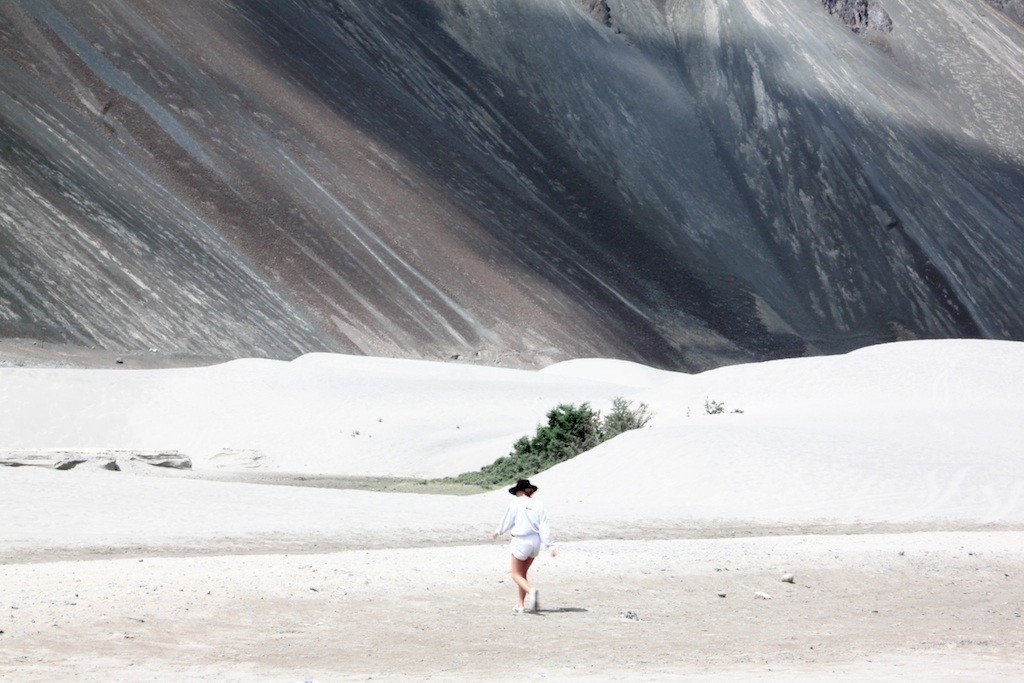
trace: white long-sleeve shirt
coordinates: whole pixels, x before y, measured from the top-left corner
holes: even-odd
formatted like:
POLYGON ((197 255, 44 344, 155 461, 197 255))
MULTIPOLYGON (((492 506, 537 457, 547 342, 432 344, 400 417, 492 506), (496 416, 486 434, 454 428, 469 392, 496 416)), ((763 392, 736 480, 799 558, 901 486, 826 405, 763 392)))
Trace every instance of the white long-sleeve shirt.
POLYGON ((555 546, 543 502, 534 498, 523 496, 517 496, 510 504, 496 531, 498 535, 511 531, 513 537, 539 535, 544 546, 551 547, 555 546))

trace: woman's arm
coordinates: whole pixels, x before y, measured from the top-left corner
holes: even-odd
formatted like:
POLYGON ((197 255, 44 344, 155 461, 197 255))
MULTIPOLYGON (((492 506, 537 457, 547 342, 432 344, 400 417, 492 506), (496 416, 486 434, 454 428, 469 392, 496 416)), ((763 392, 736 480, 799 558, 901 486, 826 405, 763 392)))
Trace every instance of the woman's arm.
POLYGON ((514 506, 510 504, 504 516, 496 529, 491 534, 492 539, 494 539, 510 530, 513 526, 515 521, 515 511, 514 506))

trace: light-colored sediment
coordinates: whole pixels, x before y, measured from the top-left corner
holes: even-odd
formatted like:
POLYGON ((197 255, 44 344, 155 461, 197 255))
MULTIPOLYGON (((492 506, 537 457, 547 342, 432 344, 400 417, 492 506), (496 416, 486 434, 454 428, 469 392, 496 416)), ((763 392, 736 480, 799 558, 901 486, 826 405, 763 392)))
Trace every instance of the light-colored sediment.
POLYGON ((242 362, 209 368, 151 371, 0 369, 0 439, 8 449, 171 449, 194 457, 190 473, 135 463, 121 471, 0 466, 0 679, 19 681, 458 679, 587 678, 734 680, 1020 680, 1024 670, 1024 465, 1020 454, 1024 344, 951 341, 886 345, 843 356, 739 366, 696 375, 667 373, 613 361, 578 361, 529 372, 365 358, 312 356, 295 363, 242 362), (506 545, 487 541, 510 497, 502 490, 472 496, 430 495, 279 485, 289 477, 365 477, 370 466, 413 477, 424 464, 445 474, 494 460, 487 448, 504 431, 535 425, 556 397, 599 402, 617 394, 649 404, 656 421, 535 476, 562 548, 558 558, 540 557, 530 575, 541 590, 541 614, 515 616, 506 545), (717 415, 688 411, 707 397, 744 411, 717 415), (389 454, 378 442, 408 445, 389 454))
POLYGON ((558 558, 540 557, 532 574, 541 591, 542 611, 536 615, 515 615, 504 544, 348 551, 331 553, 138 558, 0 565, 2 637, 0 676, 10 680, 329 680, 383 678, 518 679, 525 673, 548 678, 634 678, 894 680, 1015 679, 1024 669, 1024 565, 1022 532, 931 533, 772 537, 678 541, 596 541, 565 544, 558 558), (795 573, 794 585, 779 580, 784 570, 795 573), (768 592, 772 600, 756 600, 756 591, 768 592), (621 617, 631 609, 639 620, 621 617))

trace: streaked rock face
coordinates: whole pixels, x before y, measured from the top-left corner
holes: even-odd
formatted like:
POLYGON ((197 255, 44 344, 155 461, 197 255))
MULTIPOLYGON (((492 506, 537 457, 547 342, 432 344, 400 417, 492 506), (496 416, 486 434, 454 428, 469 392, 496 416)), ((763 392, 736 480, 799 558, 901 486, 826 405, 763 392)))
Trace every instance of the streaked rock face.
POLYGON ((1009 17, 1018 23, 1024 25, 1024 0, 986 0, 989 4, 1003 12, 1009 17))
POLYGON ((794 0, 334 0, 196 0, 191 3, 29 0, 0 3, 0 334, 118 349, 154 348, 179 353, 285 356, 316 350, 528 364, 578 356, 612 356, 689 369, 770 357, 837 351, 896 338, 962 336, 1024 339, 1024 37, 1006 14, 968 0, 891 0, 863 3, 869 30, 856 32, 830 14, 829 4, 794 0), (890 32, 872 25, 872 12, 883 6, 890 32))

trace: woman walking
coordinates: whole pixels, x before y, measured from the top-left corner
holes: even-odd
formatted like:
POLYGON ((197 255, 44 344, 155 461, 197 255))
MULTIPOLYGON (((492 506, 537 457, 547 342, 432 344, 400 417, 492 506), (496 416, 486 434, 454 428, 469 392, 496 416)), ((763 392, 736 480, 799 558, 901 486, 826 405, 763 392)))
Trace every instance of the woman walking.
POLYGON ((509 493, 515 496, 499 525, 491 534, 492 540, 507 532, 511 532, 511 571, 512 577, 518 588, 518 601, 513 611, 518 613, 525 611, 535 612, 539 610, 538 591, 531 587, 527 579, 527 573, 534 560, 539 554, 542 547, 548 547, 552 557, 557 556, 557 550, 553 541, 544 506, 541 501, 531 498, 538 488, 526 479, 519 479, 517 484, 509 489, 509 493))

